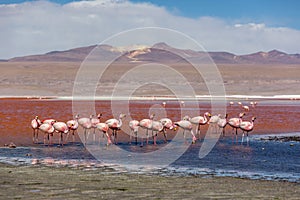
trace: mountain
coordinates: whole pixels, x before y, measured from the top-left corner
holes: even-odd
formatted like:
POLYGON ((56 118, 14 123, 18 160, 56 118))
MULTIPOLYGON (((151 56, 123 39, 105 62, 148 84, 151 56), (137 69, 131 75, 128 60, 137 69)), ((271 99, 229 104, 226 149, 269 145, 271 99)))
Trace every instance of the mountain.
MULTIPOLYGON (((202 58, 206 56, 206 52, 196 51, 189 49, 180 49, 172 47, 165 43, 161 42, 153 45, 154 46, 137 45, 125 47, 115 47, 108 45, 95 45, 76 48, 64 51, 53 51, 45 54, 37 55, 33 55, 21 57, 17 57, 7 60, 9 62, 24 62, 28 61, 37 62, 82 62, 92 50, 97 51, 97 61, 101 60, 106 61, 115 60, 121 62, 153 62, 174 63, 183 62, 187 58, 191 59, 202 58)), ((300 64, 300 54, 289 54, 275 50, 267 52, 260 52, 244 55, 237 55, 226 52, 208 52, 213 61, 217 64, 300 64)))

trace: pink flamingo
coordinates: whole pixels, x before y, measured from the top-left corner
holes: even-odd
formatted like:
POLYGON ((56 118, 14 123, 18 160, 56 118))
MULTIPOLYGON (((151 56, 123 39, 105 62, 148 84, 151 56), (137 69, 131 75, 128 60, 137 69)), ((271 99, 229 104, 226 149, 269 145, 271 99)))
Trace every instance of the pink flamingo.
POLYGON ((250 110, 249 106, 246 106, 244 105, 240 102, 238 102, 238 103, 242 109, 245 109, 243 110, 248 112, 250 110))
MULTIPOLYGON (((102 133, 106 135, 107 141, 107 145, 108 147, 111 143, 112 144, 111 138, 110 137, 108 133, 109 127, 106 123, 99 123, 97 124, 96 125, 97 129, 101 131, 102 131, 102 133)), ((100 138, 102 137, 99 137, 99 144, 100 142, 100 138)))
POLYGON ((97 127, 97 124, 100 123, 100 119, 102 116, 102 114, 98 114, 97 117, 98 118, 93 118, 91 119, 92 127, 94 131, 93 132, 93 140, 95 143, 95 131, 97 127))
MULTIPOLYGON (((152 124, 155 114, 151 114, 150 117, 150 119, 144 119, 139 122, 139 126, 142 128, 146 130, 146 144, 148 144, 148 130, 152 130, 152 125, 152 124)), ((143 145, 143 137, 142 139, 141 146, 143 145)), ((153 135, 153 131, 152 131, 152 135, 153 135)))
POLYGON ((139 121, 135 120, 131 120, 129 123, 129 126, 131 130, 130 138, 130 142, 128 143, 131 143, 133 133, 135 136, 135 141, 137 145, 138 133, 139 125, 139 121))
POLYGON ((163 130, 164 138, 165 143, 167 143, 167 134, 166 136, 167 132, 167 129, 174 130, 176 130, 175 126, 174 125, 174 124, 171 119, 167 118, 163 118, 159 120, 162 124, 164 128, 163 130))
POLYGON ((235 130, 236 135, 236 142, 237 140, 237 129, 240 128, 240 124, 242 121, 242 117, 246 114, 244 113, 240 113, 239 116, 239 118, 230 118, 228 122, 228 124, 233 128, 233 132, 235 128, 236 132, 235 130))
POLYGON ((40 121, 38 116, 36 116, 31 122, 31 126, 33 130, 33 143, 38 143, 38 136, 39 126, 42 124, 41 121, 40 121))
POLYGON ((198 116, 194 117, 189 120, 192 124, 196 124, 197 126, 196 135, 197 133, 200 137, 200 126, 203 125, 207 124, 211 116, 212 115, 208 112, 207 112, 202 116, 198 116))
POLYGON ((119 117, 119 119, 110 119, 105 122, 112 131, 112 135, 114 136, 114 141, 116 145, 117 143, 117 131, 120 130, 120 129, 122 125, 122 119, 126 117, 126 115, 124 114, 120 114, 119 117))
POLYGON ((82 118, 78 119, 78 122, 81 127, 83 127, 84 131, 84 144, 88 143, 87 142, 88 136, 89 136, 89 132, 92 127, 92 121, 91 123, 92 115, 90 115, 90 118, 82 118))
POLYGON ((221 130, 222 128, 222 135, 225 136, 225 128, 228 122, 227 120, 228 116, 228 114, 226 114, 224 118, 221 118, 221 115, 219 115, 219 119, 217 123, 218 126, 221 130))
POLYGON ((41 122, 44 124, 52 124, 56 122, 56 120, 54 119, 46 119, 41 122))
POLYGON ((59 133, 59 145, 63 146, 64 145, 63 134, 68 134, 69 130, 69 129, 66 123, 62 122, 55 122, 53 125, 53 126, 55 130, 55 131, 59 133))
POLYGON ((190 131, 190 132, 192 135, 192 143, 195 143, 196 139, 197 139, 194 134, 192 130, 193 127, 191 122, 187 120, 190 117, 186 116, 183 120, 176 122, 175 121, 175 125, 183 129, 183 134, 185 142, 186 142, 185 131, 186 130, 190 131))
POLYGON ((213 131, 215 131, 215 133, 218 133, 218 124, 217 124, 220 119, 220 114, 216 115, 214 115, 210 117, 208 122, 206 123, 210 125, 208 126, 211 126, 213 131))
MULTIPOLYGON (((78 128, 79 124, 78 121, 79 115, 77 115, 76 114, 75 119, 67 121, 67 123, 66 123, 70 131, 72 131, 72 140, 74 144, 75 141, 75 132, 78 128)), ((69 132, 66 138, 66 142, 68 140, 69 134, 71 132, 69 132)))
POLYGON ((244 136, 244 132, 246 132, 247 140, 247 144, 249 144, 249 142, 248 133, 253 130, 254 126, 254 122, 256 118, 257 117, 252 117, 252 120, 250 121, 244 121, 240 123, 240 128, 241 128, 243 132, 242 138, 242 142, 243 144, 244 136))
POLYGON ((53 126, 54 122, 52 122, 52 124, 45 123, 40 125, 39 127, 39 131, 40 129, 43 133, 44 131, 44 145, 46 145, 46 136, 48 139, 48 145, 52 144, 52 137, 55 130, 53 126))
POLYGON ((152 121, 152 129, 151 127, 152 132, 155 132, 155 134, 152 133, 153 140, 153 144, 156 145, 157 145, 156 140, 157 134, 158 132, 162 132, 164 128, 163 124, 159 121, 152 121))

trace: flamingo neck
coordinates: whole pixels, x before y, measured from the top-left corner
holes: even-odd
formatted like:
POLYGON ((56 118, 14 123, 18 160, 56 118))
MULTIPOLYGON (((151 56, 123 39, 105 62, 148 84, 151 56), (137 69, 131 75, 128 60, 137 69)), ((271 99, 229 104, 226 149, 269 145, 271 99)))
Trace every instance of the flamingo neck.
POLYGON ((119 127, 123 126, 122 125, 122 118, 119 118, 119 127))

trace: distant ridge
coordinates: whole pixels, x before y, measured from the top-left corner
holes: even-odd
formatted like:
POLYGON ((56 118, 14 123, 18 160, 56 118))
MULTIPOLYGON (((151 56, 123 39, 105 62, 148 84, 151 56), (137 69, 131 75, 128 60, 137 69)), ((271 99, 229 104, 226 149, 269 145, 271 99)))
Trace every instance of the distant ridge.
MULTIPOLYGON (((121 54, 122 56, 116 60, 127 62, 176 62, 180 62, 182 59, 180 55, 186 56, 190 58, 195 58, 207 54, 204 52, 200 52, 189 49, 180 49, 172 47, 165 43, 161 42, 153 45, 152 47, 142 46, 136 46, 124 48, 125 47, 115 47, 108 45, 99 45, 97 50, 101 52, 98 60, 110 60, 121 54)), ((260 52, 244 55, 237 55, 227 52, 208 52, 211 57, 216 64, 300 64, 300 54, 288 54, 277 50, 273 50, 268 52, 260 52)), ((82 47, 61 51, 54 51, 39 55, 33 55, 21 57, 17 57, 6 60, 1 60, 1 62, 82 62, 85 58, 97 45, 91 45, 93 46, 82 47)))

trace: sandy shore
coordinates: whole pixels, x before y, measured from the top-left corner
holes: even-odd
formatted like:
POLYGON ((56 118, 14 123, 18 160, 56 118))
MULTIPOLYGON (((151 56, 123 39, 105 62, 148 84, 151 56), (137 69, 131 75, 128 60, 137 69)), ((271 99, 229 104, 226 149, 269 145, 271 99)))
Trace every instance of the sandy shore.
POLYGON ((240 179, 238 178, 203 177, 199 176, 181 177, 166 177, 154 175, 120 174, 116 174, 111 171, 100 171, 64 168, 24 166, 12 166, 4 164, 0 164, 0 174, 1 178, 0 191, 0 199, 121 199, 199 199, 205 199, 209 198, 224 199, 298 199, 300 195, 300 185, 295 183, 270 181, 240 179))
MULTIPOLYGON (((101 81, 90 79, 91 75, 87 72, 86 76, 80 78, 78 74, 81 63, 71 62, 0 62, 1 73, 0 78, 0 92, 2 96, 72 96, 73 92, 74 82, 77 81, 78 92, 82 95, 89 92, 85 87, 95 87, 94 82, 97 83, 96 95, 106 96, 111 96, 111 92, 116 86, 115 84, 119 81, 124 74, 128 73, 129 70, 137 64, 113 64, 105 73, 101 81)), ((224 85, 227 95, 235 95, 239 94, 246 95, 286 95, 299 94, 299 79, 300 69, 298 65, 237 65, 219 64, 218 68, 223 80, 224 85)), ((209 95, 206 85, 202 77, 193 71, 188 65, 180 64, 170 65, 186 78, 198 95, 209 95)), ((160 72, 154 71, 150 68, 134 78, 126 79, 120 88, 124 91, 128 90, 129 86, 141 83, 149 83, 148 77, 155 76, 160 72)), ((154 85, 147 85, 147 87, 142 87, 137 89, 134 94, 142 96, 145 95, 170 95, 171 93, 168 89, 154 85)), ((164 80, 168 86, 176 86, 179 90, 181 85, 186 85, 186 81, 182 82, 171 76, 165 75, 164 80)), ((100 63, 95 69, 99 68, 100 63)), ((92 74, 96 72, 92 71, 92 74)))

